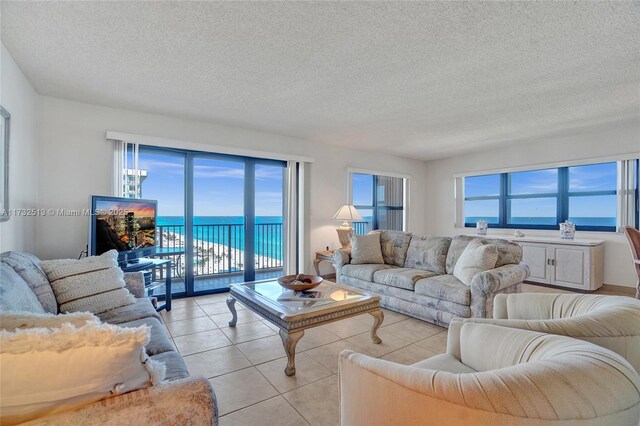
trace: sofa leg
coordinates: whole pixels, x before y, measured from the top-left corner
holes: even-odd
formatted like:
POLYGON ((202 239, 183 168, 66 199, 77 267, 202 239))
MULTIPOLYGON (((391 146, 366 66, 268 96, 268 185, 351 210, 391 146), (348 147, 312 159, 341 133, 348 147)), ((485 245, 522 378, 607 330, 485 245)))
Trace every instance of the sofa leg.
POLYGON ((377 309, 379 310, 371 312, 370 313, 374 318, 374 323, 371 330, 371 337, 373 342, 377 344, 379 344, 383 341, 377 336, 377 331, 382 323, 384 319, 384 315, 381 309, 377 309))

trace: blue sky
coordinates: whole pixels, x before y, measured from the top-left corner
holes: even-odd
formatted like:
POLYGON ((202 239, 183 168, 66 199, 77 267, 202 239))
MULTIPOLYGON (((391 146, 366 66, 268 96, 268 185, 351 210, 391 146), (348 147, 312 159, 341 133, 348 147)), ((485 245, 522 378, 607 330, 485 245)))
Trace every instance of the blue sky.
MULTIPOLYGON (((199 216, 243 216, 244 190, 244 166, 243 162, 226 161, 197 157, 194 161, 194 215, 199 216)), ((139 168, 147 171, 147 176, 142 185, 142 198, 158 200, 158 216, 184 216, 184 162, 183 157, 169 153, 145 151, 140 153, 139 168)), ((283 167, 257 164, 256 169, 256 216, 282 216, 283 167)), ((354 175, 354 204, 372 204, 372 175, 354 175)), ((371 215, 370 211, 361 211, 362 216, 371 215)))
MULTIPOLYGON (((511 216, 516 217, 552 217, 556 215, 556 198, 545 197, 544 194, 552 194, 557 192, 558 182, 558 173, 556 168, 536 171, 512 173, 510 193, 514 195, 521 194, 540 194, 539 198, 511 200, 511 216)), ((569 167, 569 192, 603 191, 616 189, 617 170, 616 163, 605 163, 596 165, 569 167)), ((616 217, 616 195, 610 195, 592 196, 570 197, 569 204, 569 216, 574 217, 616 217)), ((465 178, 465 197, 484 196, 498 196, 500 189, 500 178, 498 174, 465 178)), ((495 217, 498 213, 498 200, 465 201, 465 217, 495 217)))
MULTIPOLYGON (((194 215, 199 216, 243 216, 244 188, 244 166, 243 162, 225 161, 197 157, 194 161, 194 215)), ((142 185, 142 198, 158 200, 158 216, 184 216, 184 161, 181 156, 157 152, 141 152, 139 168, 147 171, 147 177, 142 185)), ((256 216, 282 216, 282 208, 283 168, 278 166, 256 165, 256 216)))

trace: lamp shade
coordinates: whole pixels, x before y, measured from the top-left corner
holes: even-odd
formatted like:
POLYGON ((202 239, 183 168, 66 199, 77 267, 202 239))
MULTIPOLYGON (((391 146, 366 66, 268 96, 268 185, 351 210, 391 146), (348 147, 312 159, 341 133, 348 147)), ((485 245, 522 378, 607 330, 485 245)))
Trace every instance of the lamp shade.
POLYGON ((353 205, 343 205, 337 212, 333 217, 332 220, 343 221, 363 221, 363 219, 357 210, 353 205))

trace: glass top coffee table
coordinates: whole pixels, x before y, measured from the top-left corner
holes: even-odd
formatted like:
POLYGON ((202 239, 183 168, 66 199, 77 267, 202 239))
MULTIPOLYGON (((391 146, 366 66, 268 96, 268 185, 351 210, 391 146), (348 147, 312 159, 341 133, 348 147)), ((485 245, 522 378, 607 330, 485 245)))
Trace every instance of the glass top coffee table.
POLYGON ((281 287, 276 280, 231 285, 230 292, 227 303, 232 315, 232 320, 228 322, 230 327, 235 327, 237 322, 236 301, 242 303, 245 307, 278 327, 288 360, 284 373, 289 376, 295 375, 295 348, 297 343, 304 334, 304 330, 350 317, 367 313, 373 315, 374 321, 371 331, 371 337, 374 343, 381 344, 381 340, 377 335, 377 331, 383 321, 384 316, 379 304, 380 296, 370 295, 353 288, 327 281, 323 281, 317 288, 304 292, 294 292, 281 287))

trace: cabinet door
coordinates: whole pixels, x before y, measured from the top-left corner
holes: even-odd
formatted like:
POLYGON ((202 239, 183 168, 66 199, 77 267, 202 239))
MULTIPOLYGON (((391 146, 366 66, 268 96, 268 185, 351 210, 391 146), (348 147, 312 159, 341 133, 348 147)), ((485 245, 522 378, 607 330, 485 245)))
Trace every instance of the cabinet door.
POLYGON ((551 268, 548 261, 550 257, 548 251, 547 246, 543 244, 527 243, 521 243, 523 251, 523 262, 529 266, 530 274, 528 281, 551 284, 551 268))
POLYGON ((553 284, 557 285, 583 289, 587 287, 585 280, 585 274, 588 252, 583 247, 570 247, 567 246, 555 248, 555 270, 553 284))

